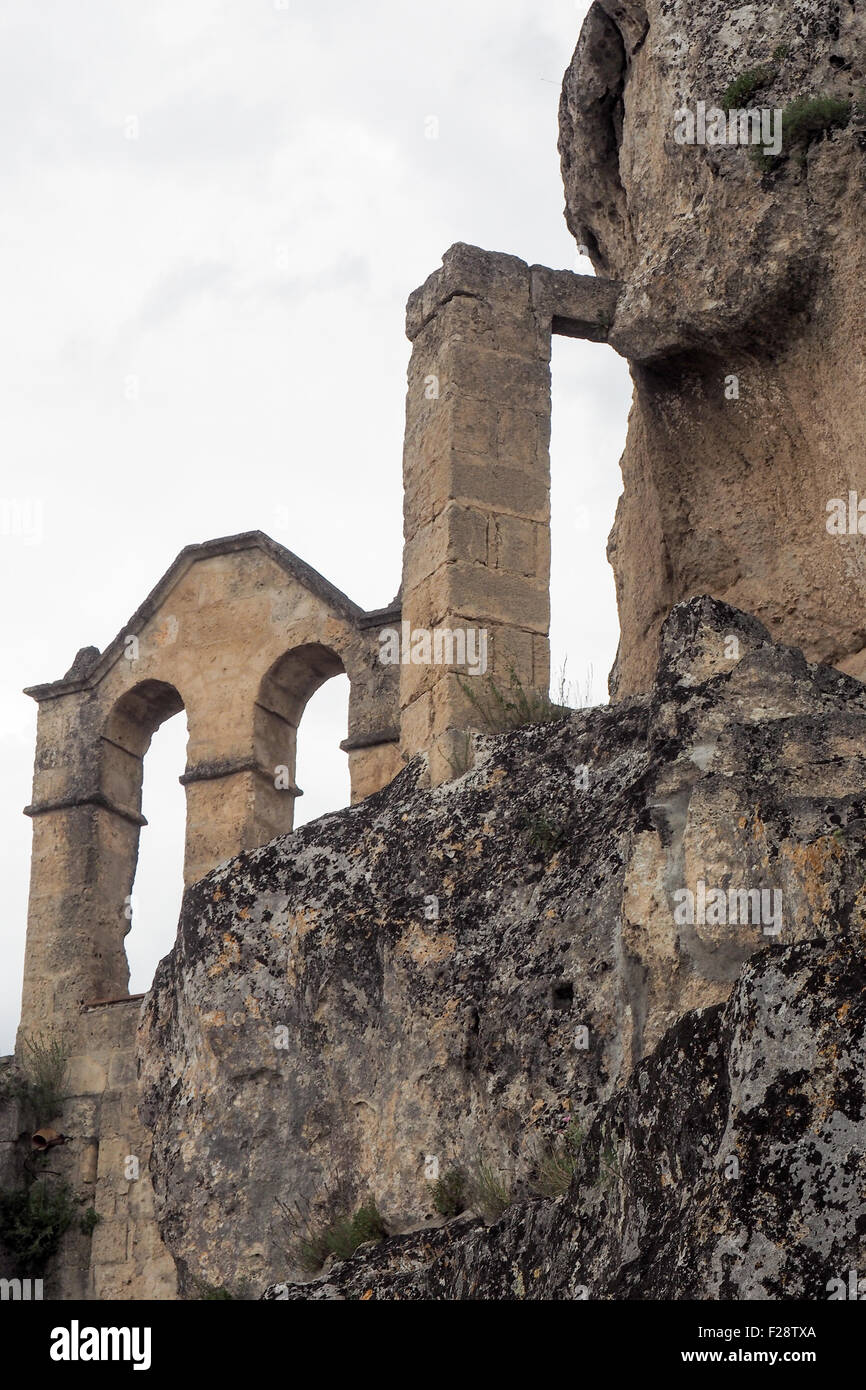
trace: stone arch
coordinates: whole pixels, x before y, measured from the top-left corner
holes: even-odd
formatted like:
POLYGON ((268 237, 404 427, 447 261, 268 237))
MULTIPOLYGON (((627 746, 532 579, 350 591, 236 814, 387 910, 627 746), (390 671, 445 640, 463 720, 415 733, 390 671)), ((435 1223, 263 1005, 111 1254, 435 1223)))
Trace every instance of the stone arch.
POLYGON ((31 815, 34 835, 21 1029, 40 1028, 46 1021, 72 1018, 98 1000, 127 998, 129 977, 125 940, 129 930, 129 902, 138 858, 144 757, 154 733, 169 718, 184 709, 188 723, 187 758, 181 782, 185 789, 184 882, 197 882, 218 864, 292 828, 294 798, 274 786, 275 765, 294 769, 294 733, 306 702, 325 680, 344 671, 350 682, 348 736, 340 745, 348 756, 353 803, 378 790, 400 770, 398 667, 379 662, 377 632, 400 621, 399 598, 383 609, 365 612, 285 548, 257 531, 186 548, 106 649, 83 648, 62 679, 28 689, 40 707, 31 815))
POLYGON ((305 707, 312 696, 328 679, 341 674, 349 674, 345 662, 334 649, 319 642, 305 642, 286 651, 268 669, 262 677, 254 710, 253 741, 255 758, 259 766, 272 772, 272 781, 262 779, 257 800, 257 820, 263 843, 279 834, 288 833, 294 826, 294 801, 303 792, 296 784, 297 732, 305 707))

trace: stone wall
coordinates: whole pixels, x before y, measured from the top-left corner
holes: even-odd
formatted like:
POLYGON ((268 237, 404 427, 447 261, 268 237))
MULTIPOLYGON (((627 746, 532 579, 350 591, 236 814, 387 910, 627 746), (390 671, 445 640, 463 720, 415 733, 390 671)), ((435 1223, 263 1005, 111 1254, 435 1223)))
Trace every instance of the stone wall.
MULTIPOLYGON (((162 1242, 154 1215, 153 1191, 149 1171, 151 1139, 138 1117, 138 1088, 135 1038, 142 998, 138 997, 85 1010, 74 1020, 68 1018, 61 1036, 70 1053, 67 1096, 58 1115, 39 1115, 26 1100, 7 1100, 0 1110, 0 1186, 9 1190, 33 1178, 44 1183, 67 1182, 79 1205, 74 1221, 43 1273, 45 1299, 171 1299, 177 1296, 177 1276, 174 1260, 162 1242), (66 1136, 66 1142, 49 1150, 45 1170, 33 1168, 32 1132, 47 1125, 66 1136), (92 1208, 98 1219, 91 1234, 81 1228, 80 1219, 92 1208)), ((10 1261, 0 1256, 0 1272, 10 1278, 16 1273, 10 1261)))

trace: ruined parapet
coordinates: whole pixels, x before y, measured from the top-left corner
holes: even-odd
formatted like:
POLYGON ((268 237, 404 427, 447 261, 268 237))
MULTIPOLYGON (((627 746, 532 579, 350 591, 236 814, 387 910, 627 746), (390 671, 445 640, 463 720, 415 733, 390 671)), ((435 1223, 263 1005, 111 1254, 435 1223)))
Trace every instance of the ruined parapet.
POLYGON ((550 361, 552 332, 605 341, 620 288, 612 283, 542 267, 459 243, 446 252, 442 266, 409 298, 406 331, 414 347, 409 367, 404 472, 403 647, 401 658, 401 745, 405 756, 429 752, 431 781, 440 783, 465 766, 467 730, 478 727, 478 712, 466 688, 471 677, 490 677, 506 685, 513 679, 526 691, 547 692, 549 683, 550 464, 550 361))

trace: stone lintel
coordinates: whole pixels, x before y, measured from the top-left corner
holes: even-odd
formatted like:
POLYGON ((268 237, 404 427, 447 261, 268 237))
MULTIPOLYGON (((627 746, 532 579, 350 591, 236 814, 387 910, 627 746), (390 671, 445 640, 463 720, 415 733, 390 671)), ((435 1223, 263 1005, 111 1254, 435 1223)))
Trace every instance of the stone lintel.
POLYGON ((142 814, 123 809, 111 801, 101 791, 80 796, 72 796, 51 801, 32 803, 24 808, 23 814, 34 817, 53 812, 73 809, 90 806, 105 810, 141 828, 149 824, 142 814))
POLYGON ((99 1008, 131 1003, 139 1003, 146 997, 145 992, 113 998, 99 999, 83 1002, 79 1008, 79 1013, 88 1013, 99 1008))
POLYGON ((355 737, 350 737, 342 741, 339 746, 342 751, 349 752, 394 743, 400 743, 400 733, 398 729, 386 729, 368 734, 355 737))
POLYGON ((550 320, 553 334, 602 342, 607 341, 613 322, 617 303, 624 288, 623 283, 537 265, 531 267, 532 300, 536 313, 550 320))
POLYGON ((402 614, 402 603, 397 602, 380 609, 372 610, 363 614, 357 624, 359 630, 368 630, 381 627, 389 627, 400 623, 402 614))

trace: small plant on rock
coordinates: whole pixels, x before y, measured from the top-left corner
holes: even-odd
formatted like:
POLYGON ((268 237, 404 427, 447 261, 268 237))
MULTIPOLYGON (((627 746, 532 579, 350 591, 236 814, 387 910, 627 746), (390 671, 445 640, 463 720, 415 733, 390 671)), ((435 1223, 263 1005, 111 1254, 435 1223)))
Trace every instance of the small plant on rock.
POLYGON ((771 85, 778 73, 775 64, 765 62, 747 70, 731 82, 720 99, 720 105, 725 112, 732 110, 741 110, 747 107, 756 93, 771 85))
POLYGON ((833 130, 848 126, 854 112, 854 103, 848 99, 825 95, 811 98, 802 97, 796 99, 784 108, 782 119, 782 153, 776 156, 764 154, 761 148, 755 147, 750 152, 750 156, 761 172, 769 172, 778 167, 787 156, 794 153, 801 167, 805 166, 807 152, 812 143, 828 134, 833 130))
POLYGON ((97 1225, 101 1222, 102 1218, 91 1205, 84 1213, 80 1219, 79 1225, 82 1233, 91 1238, 97 1225))
MULTIPOLYGON (((374 1200, 370 1199, 352 1214, 334 1214, 316 1219, 309 1211, 296 1206, 290 1209, 280 1205, 284 1224, 290 1236, 290 1256, 306 1274, 315 1275, 332 1254, 341 1260, 350 1258, 362 1244, 382 1241, 388 1232, 374 1200)), ((336 1194, 328 1194, 325 1205, 332 1213, 336 1213, 340 1199, 341 1187, 336 1194)))
POLYGON ((512 1203, 514 1199, 510 1182, 505 1175, 486 1161, 479 1161, 470 1175, 468 1193, 471 1205, 483 1215, 486 1221, 493 1222, 499 1219, 512 1203))
POLYGON ((44 1122, 56 1116, 60 1111, 66 1098, 69 1054, 65 1042, 53 1034, 25 1036, 20 1059, 22 1076, 18 1088, 19 1096, 31 1105, 39 1121, 44 1122))
POLYGON ((466 1198, 467 1180, 464 1171, 457 1165, 446 1170, 434 1183, 430 1184, 433 1205, 435 1210, 446 1219, 450 1219, 462 1213, 466 1207, 466 1198))
POLYGON ((584 1130, 573 1116, 564 1131, 540 1150, 536 1163, 536 1176, 533 1187, 537 1195, 547 1198, 556 1198, 565 1194, 569 1189, 585 1137, 584 1130))

